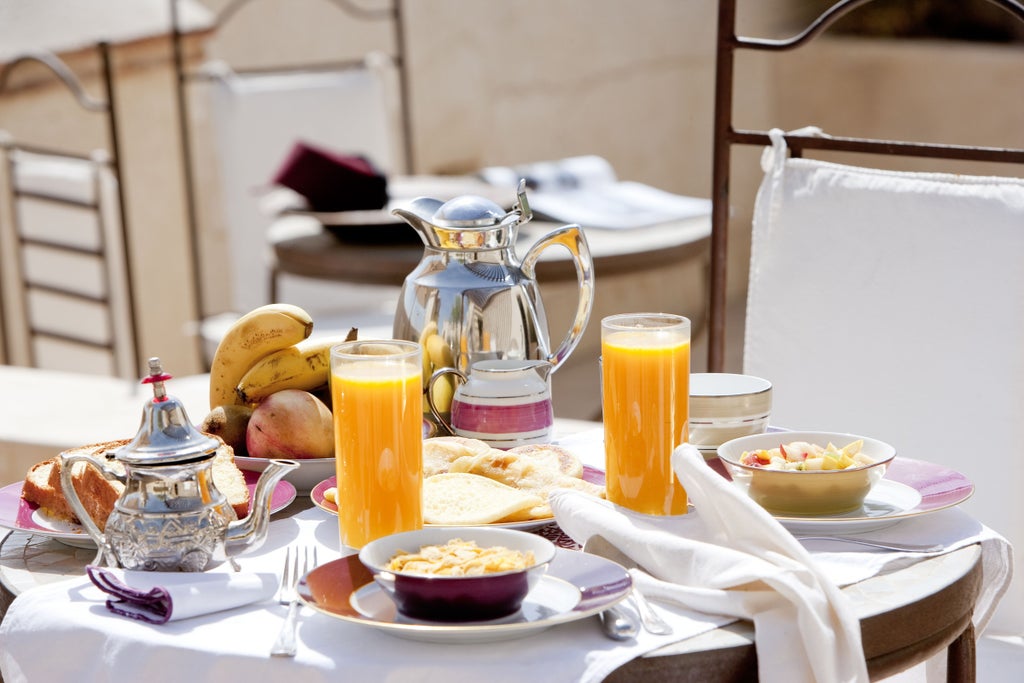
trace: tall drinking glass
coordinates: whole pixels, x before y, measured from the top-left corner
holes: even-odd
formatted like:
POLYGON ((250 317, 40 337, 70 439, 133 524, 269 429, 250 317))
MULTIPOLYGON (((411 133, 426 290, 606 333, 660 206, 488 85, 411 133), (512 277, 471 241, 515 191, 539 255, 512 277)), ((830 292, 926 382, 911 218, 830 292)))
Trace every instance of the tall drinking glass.
POLYGON ((418 343, 398 340, 347 342, 331 348, 331 389, 334 420, 339 529, 342 546, 357 549, 378 537, 422 528, 422 351, 418 343))
POLYGON ((641 313, 610 316, 602 319, 602 384, 606 461, 606 486, 608 500, 638 512, 655 515, 683 515, 687 509, 687 495, 674 475, 670 460, 673 449, 687 439, 689 391, 690 347, 690 320, 678 315, 641 313))

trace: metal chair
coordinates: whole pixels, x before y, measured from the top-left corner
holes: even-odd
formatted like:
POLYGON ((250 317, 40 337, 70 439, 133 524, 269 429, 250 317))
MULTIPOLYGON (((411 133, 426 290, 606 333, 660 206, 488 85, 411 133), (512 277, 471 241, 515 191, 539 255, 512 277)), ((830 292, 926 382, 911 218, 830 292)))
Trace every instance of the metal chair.
MULTIPOLYGON (((993 468, 986 454, 1012 450, 1016 439, 1016 416, 1024 402, 1024 375, 1016 352, 998 340, 1024 327, 1018 261, 1022 242, 1024 179, 911 173, 849 166, 802 157, 805 151, 855 153, 893 157, 1024 164, 1024 150, 832 136, 811 129, 788 133, 734 128, 734 53, 743 50, 777 53, 805 45, 850 11, 871 0, 842 0, 833 4, 796 37, 774 40, 736 35, 736 0, 719 0, 713 178, 712 265, 708 366, 722 372, 725 361, 726 279, 731 150, 739 144, 775 148, 763 160, 766 172, 755 210, 742 371, 763 376, 775 383, 773 422, 779 425, 865 433, 893 442, 902 457, 930 460, 965 472, 980 492, 963 507, 1018 546, 1024 538, 1017 501, 1024 468, 993 468), (941 287, 920 287, 936 271, 958 290, 951 299, 941 287), (920 334, 924 325, 932 326, 933 338, 920 334), (822 275, 828 264, 836 264, 830 276, 822 275), (921 274, 915 283, 907 274, 921 274)), ((949 679, 974 680, 974 625, 969 625, 948 652, 949 679)), ((1003 601, 1005 623, 1021 622, 1019 581, 1003 601)), ((1024 21, 1024 6, 1016 0, 987 0, 1005 10, 1009 18, 1024 21)))
POLYGON ((102 95, 95 97, 86 92, 78 78, 61 59, 49 52, 28 53, 10 61, 0 73, 0 95, 10 90, 11 73, 29 63, 41 65, 66 87, 83 114, 104 116, 108 146, 87 155, 19 141, 11 131, 5 131, 0 146, 5 165, 4 195, 0 200, 6 219, 6 243, 16 254, 17 276, 0 283, 0 330, 7 363, 137 378, 140 368, 125 200, 121 182, 118 125, 108 44, 101 43, 96 46, 101 65, 102 95), (3 291, 3 284, 16 291, 3 291))

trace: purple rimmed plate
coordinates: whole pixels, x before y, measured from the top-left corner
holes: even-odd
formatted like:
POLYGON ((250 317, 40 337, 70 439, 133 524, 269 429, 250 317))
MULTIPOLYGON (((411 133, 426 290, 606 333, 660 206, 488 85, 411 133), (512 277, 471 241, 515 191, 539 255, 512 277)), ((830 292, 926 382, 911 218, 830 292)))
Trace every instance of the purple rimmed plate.
MULTIPOLYGON (((0 527, 27 532, 51 538, 75 547, 94 548, 95 544, 81 526, 77 524, 51 518, 40 511, 38 506, 21 498, 23 481, 0 488, 0 527)), ((285 480, 276 485, 271 497, 271 513, 277 512, 285 508, 295 500, 297 494, 294 486, 285 480)), ((261 476, 259 472, 242 469, 250 496, 250 510, 257 480, 261 476)))
POLYGON ((631 589, 632 581, 627 571, 619 565, 603 558, 572 550, 556 549, 556 554, 546 573, 526 597, 520 610, 511 616, 500 620, 464 623, 444 623, 420 621, 400 616, 388 594, 374 582, 370 573, 355 554, 323 564, 301 578, 298 590, 303 603, 329 616, 383 631, 391 635, 407 639, 441 643, 480 643, 524 637, 557 625, 593 616, 624 599, 631 589))
MULTIPOLYGON (((336 516, 338 509, 336 504, 324 498, 324 494, 328 489, 336 486, 336 477, 332 476, 315 485, 310 493, 310 497, 315 506, 336 516)), ((524 531, 534 530, 554 523, 554 516, 542 519, 517 522, 491 523, 485 526, 499 528, 506 528, 524 531)), ((582 479, 588 482, 601 485, 605 485, 605 473, 599 469, 589 466, 584 466, 582 479)), ((428 524, 425 526, 440 526, 428 524)))
MULTIPOLYGON (((817 517, 791 517, 774 515, 789 531, 807 533, 856 533, 884 528, 909 518, 921 516, 958 505, 969 499, 974 493, 974 485, 964 474, 939 464, 897 456, 889 465, 885 476, 866 498, 864 506, 850 513, 817 517)), ((724 463, 717 459, 708 461, 710 465, 726 477, 724 463)))

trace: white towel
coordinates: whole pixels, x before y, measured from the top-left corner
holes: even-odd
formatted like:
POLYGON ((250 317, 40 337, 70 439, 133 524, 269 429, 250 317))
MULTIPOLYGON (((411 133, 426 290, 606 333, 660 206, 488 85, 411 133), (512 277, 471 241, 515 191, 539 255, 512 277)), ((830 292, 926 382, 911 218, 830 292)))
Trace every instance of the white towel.
POLYGON ((697 448, 683 444, 673 455, 672 464, 698 512, 683 516, 659 518, 631 513, 609 503, 569 491, 553 493, 551 502, 558 524, 579 543, 599 533, 648 571, 633 571, 638 588, 650 597, 673 602, 701 612, 753 620, 755 627, 760 681, 791 683, 821 681, 849 682, 869 680, 861 646, 859 622, 847 598, 817 566, 807 551, 772 517, 709 467, 697 448))

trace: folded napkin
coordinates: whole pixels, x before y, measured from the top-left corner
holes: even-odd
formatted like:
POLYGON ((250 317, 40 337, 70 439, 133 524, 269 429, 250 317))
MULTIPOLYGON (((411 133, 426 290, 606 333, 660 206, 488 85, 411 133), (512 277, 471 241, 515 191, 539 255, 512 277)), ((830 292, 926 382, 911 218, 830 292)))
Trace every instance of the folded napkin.
POLYGON ((615 505, 571 491, 557 491, 550 499, 559 526, 576 541, 583 544, 591 535, 600 534, 649 572, 632 570, 637 587, 648 596, 709 614, 753 620, 760 680, 766 683, 813 681, 851 682, 868 680, 861 643, 859 621, 846 596, 816 565, 808 552, 772 517, 708 466, 697 448, 684 444, 673 453, 672 464, 697 511, 684 516, 662 518, 636 514, 615 505))
POLYGON ((111 570, 88 564, 86 571, 93 584, 112 597, 106 600, 106 606, 113 613, 154 624, 160 624, 221 611, 268 599, 275 593, 279 581, 274 574, 237 572, 179 573, 111 570))
POLYGON ((346 155, 319 148, 304 142, 298 142, 293 147, 286 159, 272 180, 272 184, 287 187, 305 197, 313 210, 327 212, 357 210, 371 210, 384 208, 388 203, 387 179, 367 158, 359 155, 346 155))

